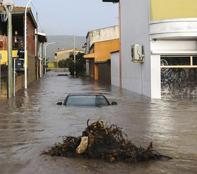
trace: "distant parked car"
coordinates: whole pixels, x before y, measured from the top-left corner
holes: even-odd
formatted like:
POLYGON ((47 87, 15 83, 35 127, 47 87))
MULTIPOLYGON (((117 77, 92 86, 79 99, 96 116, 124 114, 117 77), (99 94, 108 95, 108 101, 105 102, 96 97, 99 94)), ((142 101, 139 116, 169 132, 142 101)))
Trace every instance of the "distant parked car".
POLYGON ((114 102, 110 103, 108 99, 102 94, 88 94, 90 93, 86 94, 86 93, 84 94, 68 94, 64 101, 65 102, 58 102, 57 105, 72 106, 88 106, 97 107, 113 105, 117 105, 117 102, 114 102))

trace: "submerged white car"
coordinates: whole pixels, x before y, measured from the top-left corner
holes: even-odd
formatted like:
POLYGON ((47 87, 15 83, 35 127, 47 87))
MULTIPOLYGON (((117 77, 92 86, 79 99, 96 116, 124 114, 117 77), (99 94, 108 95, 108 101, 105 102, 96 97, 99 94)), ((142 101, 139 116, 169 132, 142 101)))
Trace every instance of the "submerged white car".
POLYGON ((84 93, 86 94, 80 93, 82 94, 68 94, 64 101, 65 102, 58 102, 57 105, 72 106, 88 106, 99 107, 113 105, 117 105, 117 102, 114 102, 110 103, 108 99, 102 94, 94 94, 86 93, 88 94, 84 93))

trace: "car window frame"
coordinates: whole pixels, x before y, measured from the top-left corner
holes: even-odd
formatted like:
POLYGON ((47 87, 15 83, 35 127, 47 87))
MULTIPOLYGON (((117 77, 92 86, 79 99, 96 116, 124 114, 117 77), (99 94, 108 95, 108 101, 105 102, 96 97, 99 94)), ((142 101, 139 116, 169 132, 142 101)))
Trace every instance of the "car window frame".
MULTIPOLYGON (((107 104, 106 106, 109 106, 110 104, 109 100, 103 95, 101 94, 98 95, 98 94, 94 95, 67 95, 67 96, 64 101, 64 105, 63 103, 64 106, 69 106, 67 104, 69 97, 74 96, 85 96, 83 97, 88 96, 93 96, 97 97, 98 96, 102 96, 105 100, 107 104)), ((95 107, 100 107, 103 105, 96 105, 96 104, 95 102, 95 107)), ((103 106, 105 106, 104 104, 103 106)))

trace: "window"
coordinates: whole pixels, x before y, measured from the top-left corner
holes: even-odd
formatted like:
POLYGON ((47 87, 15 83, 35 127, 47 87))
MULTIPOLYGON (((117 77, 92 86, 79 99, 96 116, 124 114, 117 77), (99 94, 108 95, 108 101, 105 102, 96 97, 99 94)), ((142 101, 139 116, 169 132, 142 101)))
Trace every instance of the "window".
POLYGON ((161 59, 161 65, 162 67, 175 68, 190 68, 192 67, 197 68, 197 56, 162 56, 161 59))
POLYGON ((168 56, 164 56, 164 57, 161 58, 165 60, 166 60, 168 66, 181 65, 190 65, 190 57, 188 56, 189 57, 178 56, 180 57, 176 56, 178 57, 172 56, 173 57, 168 56))
POLYGON ((193 59, 193 65, 197 65, 197 56, 194 56, 193 59))

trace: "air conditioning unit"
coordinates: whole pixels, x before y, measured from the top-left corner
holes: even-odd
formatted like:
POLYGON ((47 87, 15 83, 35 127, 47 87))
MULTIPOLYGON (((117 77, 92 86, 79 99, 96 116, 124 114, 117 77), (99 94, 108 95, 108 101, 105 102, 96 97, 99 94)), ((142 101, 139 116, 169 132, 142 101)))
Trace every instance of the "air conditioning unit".
POLYGON ((131 49, 132 62, 137 63, 144 63, 144 56, 145 58, 144 53, 144 47, 142 45, 138 44, 134 44, 131 49))

